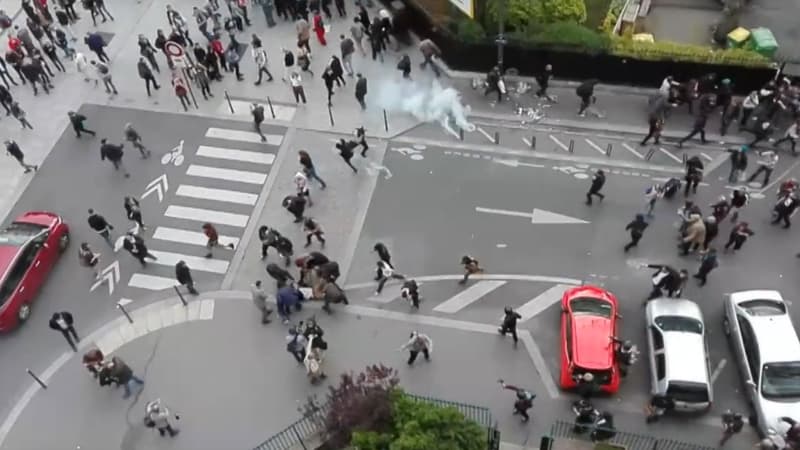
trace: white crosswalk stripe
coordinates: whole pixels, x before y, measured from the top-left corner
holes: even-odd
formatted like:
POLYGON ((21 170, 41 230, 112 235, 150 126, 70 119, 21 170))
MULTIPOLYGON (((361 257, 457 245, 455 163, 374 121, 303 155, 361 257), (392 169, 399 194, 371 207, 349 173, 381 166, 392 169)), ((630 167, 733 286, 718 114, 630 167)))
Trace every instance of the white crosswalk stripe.
POLYGON ((262 141, 258 133, 249 130, 218 127, 208 127, 204 141, 194 148, 186 147, 183 151, 190 163, 178 170, 185 170, 185 180, 165 197, 164 217, 171 220, 167 224, 155 226, 151 236, 144 235, 150 251, 157 259, 130 276, 128 287, 149 290, 163 290, 176 285, 173 266, 179 261, 185 261, 194 275, 196 282, 213 280, 227 273, 234 251, 224 246, 231 244, 238 249, 241 237, 268 177, 267 173, 275 160, 277 148, 283 141, 283 135, 265 134, 266 141, 262 141), (205 258, 208 239, 200 226, 204 223, 211 223, 218 229, 220 247, 213 249, 213 257, 205 258))

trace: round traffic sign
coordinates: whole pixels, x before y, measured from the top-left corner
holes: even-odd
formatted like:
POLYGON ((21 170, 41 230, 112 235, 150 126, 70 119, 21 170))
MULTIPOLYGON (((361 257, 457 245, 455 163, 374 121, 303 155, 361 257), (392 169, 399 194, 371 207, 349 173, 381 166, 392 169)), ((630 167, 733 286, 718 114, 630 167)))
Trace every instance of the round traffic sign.
POLYGON ((165 53, 174 58, 177 58, 183 56, 185 52, 182 46, 174 42, 170 41, 165 44, 164 49, 165 53))

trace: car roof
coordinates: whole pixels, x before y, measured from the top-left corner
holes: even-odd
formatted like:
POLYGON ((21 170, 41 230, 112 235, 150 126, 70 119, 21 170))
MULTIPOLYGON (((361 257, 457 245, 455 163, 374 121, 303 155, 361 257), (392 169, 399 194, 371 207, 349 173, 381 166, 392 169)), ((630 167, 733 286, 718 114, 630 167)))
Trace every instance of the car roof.
POLYGON ((572 317, 573 337, 573 355, 574 363, 581 368, 591 370, 604 370, 613 366, 613 352, 611 348, 613 328, 612 319, 583 314, 572 317))
POLYGON ((758 299, 774 300, 785 303, 779 291, 769 290, 752 290, 732 293, 730 298, 752 327, 757 342, 760 360, 761 364, 777 362, 796 361, 800 360, 800 339, 798 339, 796 331, 786 308, 787 314, 767 316, 757 316, 749 314, 743 309, 738 307, 741 302, 758 299))
POLYGON ((698 305, 693 301, 686 299, 662 298, 658 298, 648 302, 647 307, 650 317, 669 316, 671 315, 688 317, 703 321, 702 313, 698 305))
POLYGON ((562 299, 564 303, 568 302, 574 298, 581 297, 587 297, 601 299, 609 302, 616 307, 617 303, 616 297, 610 292, 600 287, 589 285, 583 285, 568 289, 564 293, 562 299))

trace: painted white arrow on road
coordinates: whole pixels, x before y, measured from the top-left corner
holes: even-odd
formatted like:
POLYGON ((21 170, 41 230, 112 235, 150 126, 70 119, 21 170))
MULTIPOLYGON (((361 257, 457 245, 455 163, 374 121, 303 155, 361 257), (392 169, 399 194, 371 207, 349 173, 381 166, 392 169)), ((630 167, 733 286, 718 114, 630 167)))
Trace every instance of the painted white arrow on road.
POLYGON ((403 154, 402 155, 408 156, 421 153, 421 152, 422 151, 407 147, 394 147, 390 150, 403 154))
POLYGON ((377 175, 384 171, 384 179, 389 180, 393 176, 390 170, 385 166, 377 164, 371 161, 367 167, 368 174, 369 173, 372 175, 377 175))
POLYGON ((147 186, 146 190, 142 196, 142 200, 154 192, 157 193, 159 202, 162 202, 164 195, 169 190, 167 175, 163 173, 162 175, 150 182, 147 186))
POLYGON ((587 224, 591 222, 577 218, 541 209, 533 209, 532 213, 500 209, 476 207, 475 211, 484 213, 529 218, 533 224, 587 224))
POLYGON ((109 295, 112 295, 115 288, 116 283, 120 281, 120 271, 119 264, 118 260, 116 260, 108 266, 103 269, 100 274, 100 278, 91 286, 90 291, 93 291, 97 288, 104 283, 108 283, 109 295))
POLYGON ((517 167, 522 166, 526 167, 543 168, 546 166, 545 165, 521 162, 517 160, 513 159, 494 159, 493 162, 510 167, 517 167))

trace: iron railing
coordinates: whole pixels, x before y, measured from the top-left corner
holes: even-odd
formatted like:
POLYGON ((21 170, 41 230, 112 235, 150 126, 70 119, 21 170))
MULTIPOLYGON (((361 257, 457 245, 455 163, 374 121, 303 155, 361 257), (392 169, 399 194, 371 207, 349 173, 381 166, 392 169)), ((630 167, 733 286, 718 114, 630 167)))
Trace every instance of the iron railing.
MULTIPOLYGON (((596 429, 600 438, 610 435, 614 436, 608 439, 597 440, 597 442, 602 442, 626 450, 715 450, 715 447, 706 446, 678 441, 670 439, 665 439, 617 430, 611 430, 600 427, 596 429)), ((556 440, 563 439, 567 439, 587 441, 592 440, 592 434, 590 431, 578 432, 575 428, 575 424, 564 421, 556 421, 551 428, 550 433, 550 437, 556 440)))
MULTIPOLYGON (((294 448, 299 448, 305 450, 314 450, 310 443, 316 440, 323 429, 328 409, 327 404, 314 409, 301 418, 259 445, 253 450, 288 450, 294 448)), ((477 423, 487 429, 487 450, 499 450, 500 434, 489 408, 410 394, 404 394, 409 398, 415 401, 428 403, 440 407, 452 407, 459 411, 464 417, 477 423)))

